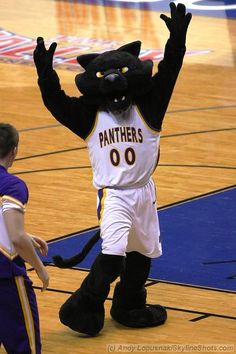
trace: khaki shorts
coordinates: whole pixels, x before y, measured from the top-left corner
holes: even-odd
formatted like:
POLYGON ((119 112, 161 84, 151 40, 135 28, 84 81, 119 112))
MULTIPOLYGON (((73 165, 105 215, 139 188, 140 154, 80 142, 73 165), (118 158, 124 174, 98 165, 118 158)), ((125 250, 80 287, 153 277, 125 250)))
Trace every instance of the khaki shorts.
POLYGON ((136 251, 148 257, 152 258, 159 257, 162 253, 162 249, 160 239, 160 234, 159 223, 156 204, 156 194, 154 182, 151 179, 145 186, 133 189, 122 189, 106 188, 99 190, 97 203, 102 242, 102 253, 113 255, 120 255, 124 256, 127 252, 136 251))

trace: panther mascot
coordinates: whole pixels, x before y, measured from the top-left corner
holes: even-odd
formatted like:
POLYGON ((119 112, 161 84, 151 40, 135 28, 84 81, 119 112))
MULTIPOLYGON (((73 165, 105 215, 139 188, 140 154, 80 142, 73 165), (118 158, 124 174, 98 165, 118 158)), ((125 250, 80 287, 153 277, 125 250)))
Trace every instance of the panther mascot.
POLYGON ((47 51, 42 37, 38 37, 34 55, 34 60, 38 76, 38 82, 44 104, 56 120, 87 142, 93 173, 93 182, 98 191, 98 207, 102 244, 102 250, 93 263, 90 271, 83 281, 79 289, 74 292, 60 308, 59 315, 61 322, 75 331, 92 336, 96 335, 103 329, 105 316, 104 303, 110 289, 110 284, 120 277, 115 287, 110 313, 113 319, 122 325, 138 328, 157 326, 163 324, 167 318, 167 311, 160 305, 150 305, 146 303, 147 292, 144 286, 149 274, 152 258, 161 255, 154 187, 151 178, 159 159, 159 141, 162 122, 170 100, 178 74, 181 68, 186 48, 185 45, 187 29, 191 19, 191 13, 187 13, 184 4, 171 2, 170 7, 170 16, 161 15, 170 33, 165 48, 163 60, 159 62, 157 73, 153 73, 153 62, 149 60, 140 61, 139 57, 141 44, 138 40, 127 44, 117 49, 104 52, 79 55, 77 60, 84 70, 75 77, 75 83, 81 94, 80 97, 69 97, 61 88, 58 75, 53 68, 53 58, 57 43, 52 43, 47 51), (139 199, 135 200, 136 195, 142 195, 139 199), (141 198, 146 198, 144 204, 141 198), (143 233, 144 228, 149 231, 143 233))

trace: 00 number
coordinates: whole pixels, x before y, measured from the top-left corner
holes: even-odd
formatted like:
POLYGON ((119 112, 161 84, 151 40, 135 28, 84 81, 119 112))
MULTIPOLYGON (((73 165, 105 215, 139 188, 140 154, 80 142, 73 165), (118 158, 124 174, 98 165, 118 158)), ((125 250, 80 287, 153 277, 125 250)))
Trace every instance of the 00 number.
MULTIPOLYGON (((136 159, 135 152, 132 148, 131 149, 130 147, 126 149, 124 153, 124 157, 127 164, 131 166, 132 165, 134 164, 136 159)), ((118 166, 120 163, 121 158, 120 155, 119 151, 115 149, 112 149, 110 152, 110 159, 113 166, 118 166)))

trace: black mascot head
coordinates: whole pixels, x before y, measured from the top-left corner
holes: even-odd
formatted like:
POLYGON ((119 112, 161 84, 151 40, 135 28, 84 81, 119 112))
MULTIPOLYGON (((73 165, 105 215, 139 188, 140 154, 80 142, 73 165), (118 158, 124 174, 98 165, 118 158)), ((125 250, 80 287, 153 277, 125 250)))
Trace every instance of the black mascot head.
POLYGON ((141 61, 139 58, 141 43, 139 40, 125 45, 115 50, 107 51, 101 54, 96 53, 92 54, 85 54, 77 57, 77 61, 86 70, 82 73, 77 75, 75 79, 76 84, 81 93, 90 100, 102 105, 104 109, 112 112, 118 114, 128 109, 133 100, 134 97, 142 95, 149 88, 151 79, 153 63, 151 60, 141 61))

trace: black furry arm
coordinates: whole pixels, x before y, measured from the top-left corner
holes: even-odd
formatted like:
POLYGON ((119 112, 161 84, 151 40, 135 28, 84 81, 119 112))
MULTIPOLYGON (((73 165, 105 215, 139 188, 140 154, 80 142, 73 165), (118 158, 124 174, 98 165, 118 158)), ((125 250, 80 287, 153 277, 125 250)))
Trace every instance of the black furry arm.
POLYGON ((165 48, 164 57, 162 61, 158 65, 158 71, 152 78, 152 82, 150 91, 145 97, 141 97, 137 102, 138 106, 144 117, 146 121, 149 126, 156 130, 161 130, 162 122, 166 112, 170 99, 172 95, 177 78, 179 73, 182 66, 184 55, 186 50, 185 45, 178 46, 169 39, 166 44, 165 48))
POLYGON ((169 5, 170 7, 170 17, 163 14, 159 15, 165 23, 169 31, 169 38, 165 47, 164 57, 158 66, 158 72, 152 79, 152 88, 144 101, 143 99, 141 110, 148 124, 152 127, 157 130, 161 129, 162 122, 170 100, 177 78, 183 62, 183 58, 186 50, 185 46, 187 30, 192 17, 192 13, 186 13, 186 8, 184 4, 171 2, 169 5))
POLYGON ((84 140, 86 139, 93 127, 96 115, 97 107, 96 105, 89 105, 85 103, 83 97, 68 97, 65 93, 61 88, 59 78, 56 72, 57 71, 53 71, 45 77, 38 79, 38 84, 40 88, 44 104, 46 107, 56 119, 58 121, 84 140))

